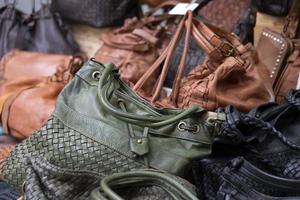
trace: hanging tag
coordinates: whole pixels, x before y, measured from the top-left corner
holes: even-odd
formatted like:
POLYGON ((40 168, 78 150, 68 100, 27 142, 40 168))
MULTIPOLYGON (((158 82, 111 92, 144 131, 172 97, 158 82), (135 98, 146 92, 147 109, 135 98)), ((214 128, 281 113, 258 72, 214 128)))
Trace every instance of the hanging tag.
POLYGON ((185 15, 187 11, 192 10, 190 11, 194 11, 199 5, 198 3, 178 3, 174 8, 169 11, 169 14, 172 15, 185 15))
POLYGON ((300 89, 300 71, 299 73, 298 80, 296 89, 300 89))

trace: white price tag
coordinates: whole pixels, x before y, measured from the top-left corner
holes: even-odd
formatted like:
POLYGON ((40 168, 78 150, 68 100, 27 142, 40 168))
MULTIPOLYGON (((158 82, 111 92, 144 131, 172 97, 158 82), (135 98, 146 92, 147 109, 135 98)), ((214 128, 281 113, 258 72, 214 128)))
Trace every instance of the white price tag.
POLYGON ((299 73, 298 80, 296 89, 300 89, 300 71, 299 73))
POLYGON ((199 5, 198 3, 178 3, 173 9, 169 11, 169 14, 172 15, 185 15, 187 11, 191 10, 192 11, 196 9, 199 5))

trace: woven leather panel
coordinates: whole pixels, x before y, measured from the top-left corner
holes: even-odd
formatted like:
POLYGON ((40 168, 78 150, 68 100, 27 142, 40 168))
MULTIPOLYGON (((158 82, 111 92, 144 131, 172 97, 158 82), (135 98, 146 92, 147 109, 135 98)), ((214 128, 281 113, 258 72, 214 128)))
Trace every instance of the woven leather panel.
MULTIPOLYGON (((54 200, 58 199, 69 200, 75 199, 77 200, 90 199, 90 194, 94 189, 99 190, 101 178, 98 174, 90 171, 86 171, 72 170, 58 167, 48 162, 44 159, 40 157, 33 157, 25 159, 26 177, 26 181, 24 187, 24 199, 33 200, 42 200, 40 199, 54 200)), ((148 200, 173 199, 165 190, 155 185, 141 186, 138 184, 128 184, 125 188, 113 190, 122 197, 126 199, 143 200, 148 200)), ((196 190, 194 186, 185 180, 176 176, 170 176, 175 180, 196 195, 196 190)))
POLYGON ((300 180, 300 158, 296 159, 294 159, 287 163, 286 167, 284 171, 284 175, 289 178, 294 179, 300 180))
POLYGON ((280 169, 283 174, 281 175, 285 176, 285 174, 283 173, 286 168, 287 164, 293 160, 300 157, 300 152, 296 150, 290 150, 282 152, 267 154, 262 156, 265 158, 269 161, 275 166, 276 166, 280 169))
POLYGON ((204 164, 202 166, 203 173, 202 186, 203 194, 206 200, 215 200, 216 198, 216 190, 217 192, 222 182, 221 175, 224 168, 226 164, 226 162, 214 162, 216 163, 212 163, 204 164))
POLYGON ((237 1, 233 0, 213 0, 215 1, 210 1, 206 6, 199 11, 200 12, 198 13, 206 18, 212 23, 227 30, 228 31, 233 31, 234 26, 240 21, 249 6, 250 2, 249 0, 241 0, 237 1))
POLYGON ((25 170, 23 161, 25 157, 32 157, 41 156, 51 163, 59 167, 76 170, 88 170, 96 172, 101 176, 119 172, 128 171, 137 168, 144 168, 146 167, 135 160, 124 155, 111 148, 85 136, 82 134, 65 126, 58 118, 53 116, 49 118, 47 123, 38 131, 29 138, 16 146, 16 148, 9 157, 5 160, 3 168, 3 176, 10 184, 19 189, 25 179, 25 170))
POLYGON ((87 199, 92 189, 96 188, 100 181, 100 177, 96 174, 92 172, 84 171, 78 171, 61 168, 51 164, 43 159, 39 157, 37 158, 27 158, 25 163, 26 173, 26 181, 24 187, 24 199, 32 200, 51 199, 62 199, 66 200, 70 199, 87 199))
POLYGON ((83 2, 75 0, 65 0, 63 1, 53 1, 54 8, 59 12, 62 18, 75 22, 81 22, 100 27, 101 26, 121 25, 124 19, 131 17, 137 14, 138 9, 137 2, 133 0, 86 0, 83 2))
POLYGON ((0 199, 3 200, 16 200, 19 196, 20 198, 20 194, 17 192, 11 187, 6 182, 0 181, 0 199))

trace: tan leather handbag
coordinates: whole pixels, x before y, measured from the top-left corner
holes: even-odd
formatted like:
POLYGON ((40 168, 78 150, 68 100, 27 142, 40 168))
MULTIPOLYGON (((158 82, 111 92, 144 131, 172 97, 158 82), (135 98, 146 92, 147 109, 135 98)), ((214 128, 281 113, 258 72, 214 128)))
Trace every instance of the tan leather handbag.
POLYGON ((297 83, 300 78, 300 38, 296 39, 295 37, 298 24, 300 9, 300 1, 295 0, 289 13, 287 17, 283 32, 279 33, 266 28, 263 31, 257 45, 257 51, 259 56, 263 63, 267 66, 268 70, 265 75, 267 77, 266 81, 269 81, 272 85, 277 102, 282 103, 285 97, 291 89, 296 89, 297 83))
MULTIPOLYGON (((173 22, 176 16, 167 14, 153 15, 157 10, 163 8, 168 8, 172 7, 178 3, 178 1, 168 1, 164 2, 154 9, 141 19, 135 18, 127 19, 122 27, 115 30, 115 31, 102 34, 100 39, 105 43, 97 52, 95 56, 96 60, 105 63, 112 62, 119 68, 120 78, 132 87, 152 64, 153 64, 160 54, 170 41, 170 37, 168 33, 175 25, 173 22), (164 20, 168 21, 166 25, 162 26, 159 24, 164 20)), ((149 95, 153 86, 158 76, 158 70, 152 74, 147 83, 143 87, 143 91, 149 95)))
POLYGON ((0 104, 1 120, 4 132, 10 134, 17 139, 20 140, 28 137, 35 131, 42 127, 54 109, 57 97, 60 92, 68 81, 72 78, 73 74, 83 63, 83 58, 80 56, 73 56, 50 54, 27 52, 14 50, 3 57, 0 63, 0 72, 1 76, 0 89, 0 104))
POLYGON ((260 104, 273 100, 273 96, 270 84, 263 79, 265 78, 260 76, 260 71, 267 70, 257 57, 254 48, 249 44, 244 47, 236 37, 220 29, 192 18, 192 13, 188 12, 182 20, 172 40, 167 48, 156 61, 134 86, 134 90, 139 91, 154 71, 163 63, 163 67, 159 78, 153 90, 152 95, 145 97, 155 104, 158 105, 170 107, 182 108, 192 104, 197 104, 208 110, 213 110, 217 108, 229 105, 233 105, 242 111, 248 111, 252 108, 260 104), (173 85, 173 88, 170 96, 166 97, 161 97, 161 90, 170 65, 173 53, 180 35, 185 30, 185 43, 183 53, 173 85), (190 37, 194 37, 197 43, 205 52, 207 56, 203 64, 199 65, 184 78, 182 78, 187 54, 189 41, 190 37))

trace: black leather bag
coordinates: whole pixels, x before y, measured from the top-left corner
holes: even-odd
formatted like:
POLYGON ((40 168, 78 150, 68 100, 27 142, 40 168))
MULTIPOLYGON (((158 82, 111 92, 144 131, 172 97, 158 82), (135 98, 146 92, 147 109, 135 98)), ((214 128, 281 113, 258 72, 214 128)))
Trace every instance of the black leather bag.
POLYGON ((225 166, 231 159, 239 156, 243 156, 250 162, 264 171, 276 176, 295 179, 299 179, 300 175, 300 139, 299 135, 300 121, 300 90, 295 90, 290 92, 287 98, 287 103, 280 105, 273 103, 269 103, 259 106, 246 114, 239 112, 231 106, 225 108, 224 111, 226 114, 226 122, 219 124, 219 130, 216 135, 212 149, 212 153, 210 157, 205 159, 193 162, 193 173, 196 178, 196 185, 202 192, 206 199, 216 199, 217 192, 222 183, 221 175, 225 166))
POLYGON ((259 12, 265 13, 270 15, 279 16, 285 16, 287 15, 292 4, 293 0, 255 0, 256 5, 259 12))
POLYGON ((59 12, 63 19, 67 20, 72 22, 83 23, 98 27, 122 25, 124 20, 131 17, 137 15, 138 11, 138 1, 134 0, 87 0, 83 1, 77 0, 53 0, 53 6, 56 11, 59 12))
POLYGON ((15 9, 15 3, 8 2, 8 4, 0 10, 0 58, 6 53, 13 49, 17 48, 16 49, 49 53, 73 54, 79 52, 79 47, 68 29, 62 22, 60 18, 56 13, 52 13, 50 9, 51 5, 47 3, 42 5, 42 7, 39 11, 35 12, 30 15, 27 15, 15 9))
POLYGON ((267 173, 261 170, 242 158, 237 158, 232 160, 224 170, 222 176, 223 182, 218 192, 217 200, 251 200, 255 199, 260 200, 300 200, 300 181, 298 180, 288 179, 275 176, 267 173))

